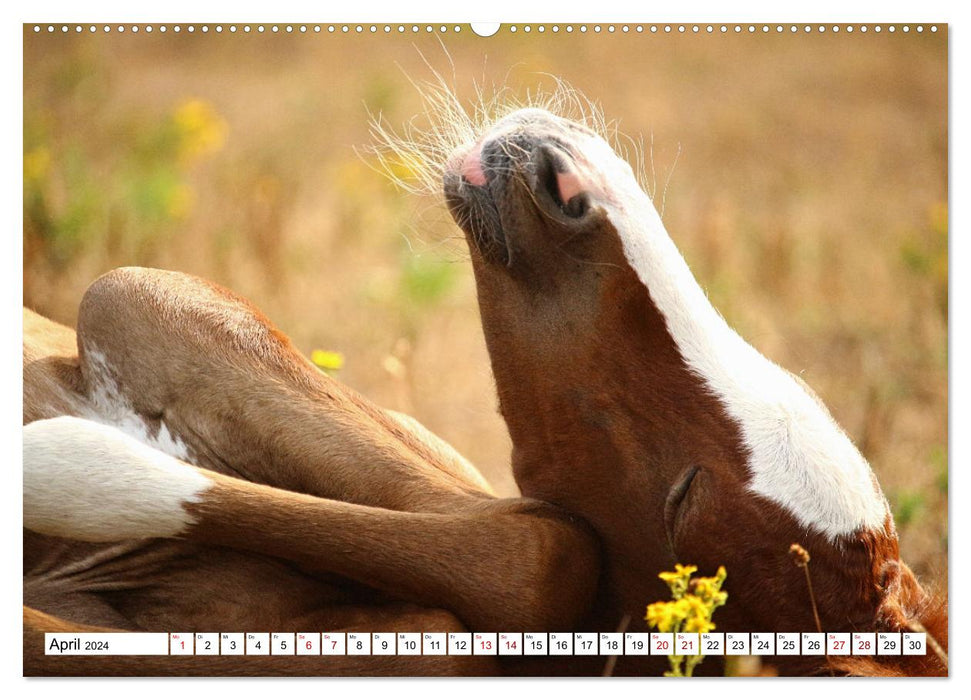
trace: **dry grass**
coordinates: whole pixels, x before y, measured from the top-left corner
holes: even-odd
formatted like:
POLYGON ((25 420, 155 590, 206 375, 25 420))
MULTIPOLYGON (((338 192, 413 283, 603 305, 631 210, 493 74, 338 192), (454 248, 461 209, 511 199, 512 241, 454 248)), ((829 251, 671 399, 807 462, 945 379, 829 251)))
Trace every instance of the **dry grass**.
POLYGON ((945 35, 682 36, 507 35, 483 40, 466 33, 444 39, 451 64, 435 37, 179 35, 25 36, 25 303, 64 322, 73 323, 80 294, 96 275, 121 263, 160 266, 207 276, 255 300, 308 354, 314 347, 340 351, 348 358, 340 378, 386 406, 409 411, 468 455, 505 494, 516 492, 508 468, 509 442, 498 414, 463 242, 437 202, 397 190, 357 153, 371 145, 368 111, 399 129, 423 109, 409 78, 432 78, 419 50, 467 101, 500 85, 512 97, 554 86, 553 73, 600 102, 606 114, 647 145, 647 178, 656 185, 668 228, 716 305, 752 344, 811 383, 869 458, 897 511, 904 555, 919 573, 947 579, 947 79, 945 35))

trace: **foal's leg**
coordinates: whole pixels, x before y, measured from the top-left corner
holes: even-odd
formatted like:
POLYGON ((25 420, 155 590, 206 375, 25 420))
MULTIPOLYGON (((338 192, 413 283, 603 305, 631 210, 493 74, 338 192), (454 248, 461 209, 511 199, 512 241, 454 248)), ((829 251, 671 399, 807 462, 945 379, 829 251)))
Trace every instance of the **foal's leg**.
POLYGON ((399 510, 448 511, 488 497, 488 486, 476 470, 443 442, 376 407, 355 392, 320 372, 251 303, 212 283, 185 274, 140 268, 121 268, 103 276, 89 287, 79 308, 78 335, 81 369, 89 394, 103 413, 132 430, 142 430, 166 451, 210 469, 265 484, 339 500, 399 510))
MULTIPOLYGON (((107 537, 83 507, 69 517, 56 516, 34 526, 75 539, 177 536, 266 554, 294 562, 307 571, 333 573, 422 605, 448 609, 477 630, 569 628, 585 611, 595 589, 598 567, 595 542, 586 527, 552 506, 528 500, 497 500, 482 491, 461 467, 420 434, 316 370, 249 303, 209 283, 182 274, 124 268, 104 276, 90 288, 81 305, 78 328, 81 371, 87 395, 103 417, 182 458, 245 481, 190 468, 162 470, 150 497, 126 504, 132 489, 125 488, 107 537), (294 491, 327 497, 298 496, 294 491)), ((134 485, 148 485, 147 469, 130 470, 139 463, 158 464, 158 455, 141 455, 136 447, 118 447, 91 458, 91 464, 112 466, 105 479, 114 484, 127 470, 134 485)), ((58 460, 51 453, 59 428, 33 442, 38 464, 62 464, 51 480, 65 479, 76 459, 58 460)), ((65 450, 76 456, 91 426, 66 426, 65 450)), ((79 490, 67 488, 64 503, 76 503, 79 490)), ((105 494, 94 485, 92 498, 103 500, 105 494)), ((92 470, 74 477, 90 481, 92 470)))
POLYGON ((201 544, 222 546, 284 559, 310 574, 335 574, 423 606, 447 609, 478 631, 568 629, 588 607, 594 590, 598 565, 595 542, 584 527, 550 505, 524 499, 492 500, 451 513, 417 513, 370 507, 291 492, 196 468, 150 447, 112 427, 70 416, 31 423, 24 428, 24 525, 37 533, 79 540, 101 542, 151 538, 180 538, 201 544))

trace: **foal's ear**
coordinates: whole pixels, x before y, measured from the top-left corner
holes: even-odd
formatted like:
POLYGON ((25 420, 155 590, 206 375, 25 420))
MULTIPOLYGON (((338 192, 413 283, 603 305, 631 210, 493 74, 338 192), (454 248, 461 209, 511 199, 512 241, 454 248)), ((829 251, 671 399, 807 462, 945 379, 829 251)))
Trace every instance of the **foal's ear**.
POLYGON ((886 563, 882 578, 882 589, 883 599, 878 609, 876 623, 878 631, 927 632, 946 652, 948 632, 948 602, 945 594, 926 590, 920 583, 909 567, 901 561, 897 560, 886 563))
POLYGON ((917 656, 851 657, 829 657, 829 666, 837 673, 854 676, 948 676, 948 603, 946 597, 929 592, 922 587, 910 569, 898 559, 885 564, 879 579, 883 597, 875 621, 875 632, 924 632, 927 636, 926 654, 917 656))
POLYGON ((876 622, 881 631, 908 631, 908 622, 918 615, 924 605, 927 595, 908 566, 897 558, 885 562, 881 567, 878 578, 878 584, 882 598, 877 611, 876 622))

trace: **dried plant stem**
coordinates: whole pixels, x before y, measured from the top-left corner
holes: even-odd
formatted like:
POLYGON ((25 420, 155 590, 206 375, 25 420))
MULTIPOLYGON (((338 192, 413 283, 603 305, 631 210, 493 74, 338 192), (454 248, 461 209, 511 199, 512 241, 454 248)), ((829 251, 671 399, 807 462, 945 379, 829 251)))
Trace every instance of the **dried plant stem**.
POLYGON ((817 631, 817 632, 822 633, 821 623, 811 581, 808 563, 801 568, 803 568, 807 584, 811 604, 817 631))
MULTIPOLYGON (((612 676, 614 670, 619 656, 615 654, 607 658, 602 677, 608 677, 612 676)), ((622 634, 625 632, 631 619, 629 614, 625 614, 621 620, 616 631, 622 634)))
MULTIPOLYGON (((803 569, 807 585, 811 605, 816 627, 818 633, 823 634, 823 632, 813 589, 809 568, 809 563, 811 558, 808 551, 804 547, 794 542, 790 547, 789 552, 796 566, 803 569)), ((824 651, 827 666, 831 677, 835 675, 831 666, 828 653, 824 651)), ((823 643, 825 646, 825 638, 823 643)))
POLYGON ((947 653, 933 635, 925 628, 923 624, 916 620, 908 623, 908 626, 912 632, 925 633, 927 644, 942 662, 947 669, 948 667, 948 657, 947 653))

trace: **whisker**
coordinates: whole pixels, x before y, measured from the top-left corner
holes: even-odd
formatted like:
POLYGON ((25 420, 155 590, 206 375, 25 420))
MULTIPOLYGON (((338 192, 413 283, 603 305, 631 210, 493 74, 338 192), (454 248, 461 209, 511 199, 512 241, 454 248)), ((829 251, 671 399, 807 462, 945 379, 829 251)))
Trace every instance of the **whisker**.
MULTIPOLYGON (((423 82, 403 72, 422 100, 423 111, 396 129, 388 123, 384 114, 367 111, 373 145, 357 151, 368 165, 389 178, 404 191, 416 194, 441 195, 441 184, 448 158, 461 146, 473 143, 477 137, 510 113, 526 107, 538 107, 583 125, 615 146, 625 140, 633 144, 633 139, 622 134, 617 123, 607 121, 600 106, 558 76, 543 74, 554 83, 551 91, 536 90, 527 92, 524 98, 517 97, 506 85, 488 88, 477 82, 473 84, 474 97, 467 106, 457 95, 454 62, 443 45, 442 50, 451 69, 451 80, 446 79, 424 54, 419 53, 432 78, 423 82)), ((636 148, 628 152, 635 169, 644 167, 636 148)))
POLYGON ((682 146, 679 142, 678 146, 678 150, 671 168, 669 169, 662 194, 662 199, 659 217, 663 219, 665 208, 666 196, 670 182, 682 151, 682 146))
POLYGON ((652 201, 656 198, 657 188, 657 180, 654 156, 654 134, 652 129, 651 133, 650 148, 650 158, 651 170, 652 184, 651 197, 652 201))
MULTIPOLYGON (((541 87, 518 94, 508 87, 509 73, 501 85, 489 84, 485 79, 473 81, 470 100, 459 98, 455 63, 443 43, 439 40, 446 63, 444 70, 438 70, 427 56, 418 51, 429 77, 422 81, 399 67, 420 98, 421 106, 418 112, 398 126, 391 125, 387 114, 366 108, 372 145, 354 150, 369 167, 389 179, 403 192, 433 198, 435 208, 443 199, 443 181, 450 168, 449 159, 469 148, 496 124, 513 112, 525 108, 539 108, 578 124, 604 139, 630 164, 641 187, 647 191, 652 184, 651 199, 657 195, 658 185, 653 153, 653 132, 650 144, 650 175, 648 179, 643 136, 625 135, 616 119, 608 121, 601 106, 558 76, 540 73, 541 87)), ((514 138, 503 139, 501 147, 508 161, 490 168, 493 173, 518 183, 537 205, 535 209, 550 221, 554 217, 537 200, 537 194, 528 185, 523 168, 529 164, 531 152, 514 138)), ((498 225, 498 212, 474 205, 464 212, 459 224, 470 232, 484 254, 494 253, 504 244, 489 233, 490 225, 498 225)), ((412 251, 417 244, 433 245, 409 230, 405 240, 412 251)), ((458 188, 471 187, 460 179, 458 188)), ((447 226, 439 225, 434 230, 447 230, 447 226)), ((664 193, 672 176, 669 171, 664 193)))

